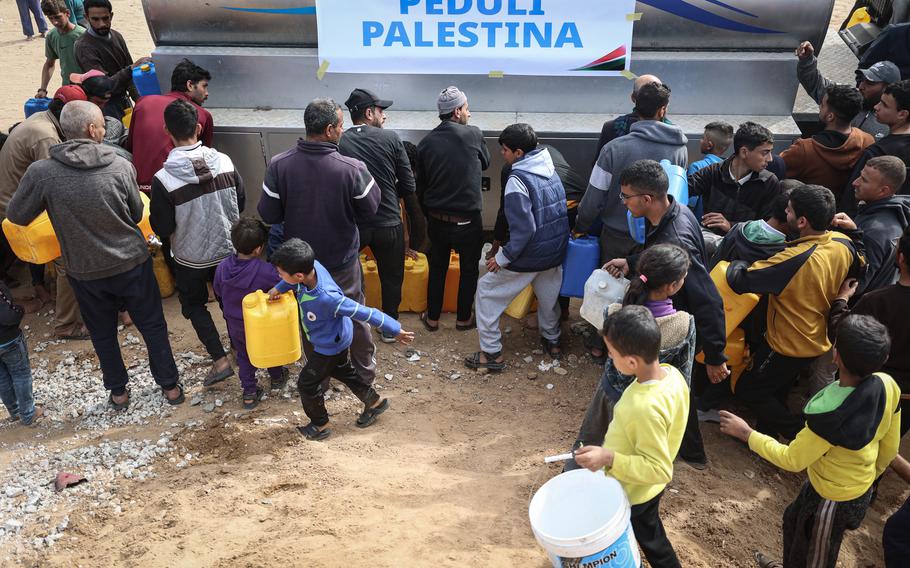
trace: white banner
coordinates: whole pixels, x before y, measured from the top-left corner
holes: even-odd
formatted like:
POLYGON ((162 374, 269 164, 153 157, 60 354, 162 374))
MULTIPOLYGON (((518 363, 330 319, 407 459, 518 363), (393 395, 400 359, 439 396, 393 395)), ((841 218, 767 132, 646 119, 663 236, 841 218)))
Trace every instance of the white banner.
POLYGON ((630 66, 635 0, 317 0, 319 56, 328 73, 457 74, 484 74, 567 76, 599 76, 620 74, 630 66))

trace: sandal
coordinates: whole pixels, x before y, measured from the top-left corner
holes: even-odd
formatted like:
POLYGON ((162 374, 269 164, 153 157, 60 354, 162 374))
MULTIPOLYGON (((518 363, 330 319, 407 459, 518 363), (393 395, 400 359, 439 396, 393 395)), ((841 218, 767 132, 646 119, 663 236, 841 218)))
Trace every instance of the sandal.
POLYGON ((243 394, 243 406, 245 410, 251 410, 257 407, 262 398, 264 394, 264 390, 258 386, 255 393, 251 395, 243 394))
POLYGON ((207 387, 223 381, 234 375, 234 371, 232 367, 229 367, 221 371, 216 371, 213 369, 204 377, 203 385, 207 387))
POLYGON ((439 329, 439 325, 433 326, 428 323, 428 312, 424 312, 420 314, 419 318, 423 325, 425 329, 429 332, 437 332, 439 329))
POLYGON ((320 441, 328 438, 331 434, 331 430, 328 428, 321 430, 311 422, 305 426, 298 426, 297 429, 307 440, 314 441, 320 441))
POLYGON ((279 379, 271 378, 270 383, 270 390, 282 390, 286 385, 289 379, 289 371, 285 368, 281 368, 281 375, 279 379))
POLYGON ((372 408, 365 408, 358 418, 356 422, 357 427, 361 428, 365 428, 376 422, 378 416, 387 410, 390 405, 388 398, 382 400, 380 404, 372 408))
POLYGON ((60 334, 56 334, 55 337, 56 339, 65 340, 87 340, 91 338, 90 333, 86 326, 83 324, 74 330, 70 333, 60 334))
POLYGON ((115 411, 122 411, 128 409, 130 401, 129 390, 125 393, 127 397, 125 402, 121 403, 116 402, 112 393, 109 394, 109 403, 115 411))
POLYGON ((162 393, 165 397, 166 400, 169 405, 174 406, 182 404, 185 400, 184 390, 181 384, 177 383, 172 389, 162 389, 162 393), (166 393, 171 391, 175 389, 179 389, 179 396, 173 399, 168 398, 166 393))
POLYGON ((555 360, 560 360, 563 354, 561 348, 560 341, 552 341, 545 338, 541 337, 541 344, 548 356, 555 360))
POLYGON ((600 355, 595 355, 589 351, 589 354, 591 358, 593 363, 599 366, 604 366, 606 362, 607 357, 606 353, 602 351, 600 355))
POLYGON ((461 331, 469 331, 476 328, 476 319, 472 319, 472 321, 468 324, 460 324, 456 322, 456 330, 461 331))
POLYGON ((464 363, 467 367, 475 370, 482 369, 487 369, 492 372, 500 372, 504 370, 507 365, 503 362, 497 362, 496 360, 502 355, 501 351, 494 354, 479 351, 464 359, 464 363), (483 362, 481 358, 482 355, 486 357, 487 361, 483 362))

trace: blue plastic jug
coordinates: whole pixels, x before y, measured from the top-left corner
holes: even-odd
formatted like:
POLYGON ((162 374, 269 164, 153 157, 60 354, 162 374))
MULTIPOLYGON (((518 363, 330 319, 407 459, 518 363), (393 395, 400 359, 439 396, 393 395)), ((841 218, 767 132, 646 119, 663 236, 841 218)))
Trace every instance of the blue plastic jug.
POLYGON ((29 98, 26 102, 24 106, 25 117, 27 118, 36 113, 47 110, 51 101, 49 98, 29 98))
POLYGON ((595 270, 600 267, 600 249, 599 238, 592 236, 586 236, 569 240, 565 259, 563 265, 563 278, 560 292, 560 296, 583 298, 586 281, 595 270))
MULTIPOLYGON (((684 168, 672 164, 667 160, 661 160, 660 164, 666 173, 669 179, 669 183, 668 194, 673 196, 674 200, 685 206, 689 205, 688 185, 686 173, 684 168)), ((646 235, 646 223, 644 217, 638 218, 632 216, 631 211, 627 211, 627 219, 630 235, 638 244, 644 244, 646 235)))
POLYGON ((155 95, 160 95, 161 92, 154 63, 149 62, 141 65, 133 69, 133 83, 138 91, 140 96, 155 95))

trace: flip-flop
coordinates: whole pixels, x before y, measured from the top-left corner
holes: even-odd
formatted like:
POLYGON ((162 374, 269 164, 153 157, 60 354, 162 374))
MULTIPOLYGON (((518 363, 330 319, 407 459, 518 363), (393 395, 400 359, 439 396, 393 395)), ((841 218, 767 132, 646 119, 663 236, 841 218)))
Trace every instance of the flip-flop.
POLYGON ((305 426, 298 426, 297 429, 307 440, 314 441, 320 441, 328 438, 331 434, 331 429, 321 430, 311 422, 305 426))
POLYGON ((386 411, 390 405, 388 398, 382 400, 380 404, 373 408, 365 408, 356 421, 356 426, 360 428, 365 428, 375 423, 379 415, 386 411))
POLYGON ((116 403, 113 397, 113 393, 109 394, 109 403, 115 411, 122 411, 128 409, 130 401, 129 390, 126 391, 127 397, 126 402, 120 403, 116 403))
POLYGON ((166 400, 169 405, 174 406, 182 404, 185 400, 185 395, 184 390, 181 384, 177 383, 174 388, 178 388, 180 392, 179 396, 174 399, 169 399, 165 393, 173 389, 168 389, 168 391, 162 389, 162 393, 166 400))
POLYGON ((232 367, 229 367, 225 369, 217 372, 213 370, 208 373, 204 379, 203 385, 207 387, 223 381, 234 375, 234 371, 232 367))
POLYGON ((264 394, 264 389, 257 387, 256 392, 251 395, 243 394, 243 407, 247 410, 251 410, 257 407, 262 398, 264 394), (249 400, 251 402, 246 402, 249 400))
POLYGON ((476 352, 464 359, 464 364, 469 368, 477 370, 480 369, 487 369, 491 372, 500 372, 504 370, 507 365, 503 362, 496 362, 496 359, 501 356, 501 352, 493 354, 482 352, 476 352), (481 361, 481 353, 486 356, 487 362, 481 361))
POLYGON ((429 332, 435 332, 439 331, 439 325, 433 326, 428 323, 428 312, 424 312, 420 314, 419 318, 423 325, 425 329, 429 332))

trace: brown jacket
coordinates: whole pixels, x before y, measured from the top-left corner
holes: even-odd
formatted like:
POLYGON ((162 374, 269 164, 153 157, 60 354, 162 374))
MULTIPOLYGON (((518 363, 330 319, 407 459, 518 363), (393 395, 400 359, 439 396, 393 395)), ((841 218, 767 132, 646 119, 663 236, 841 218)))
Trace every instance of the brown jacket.
POLYGON ((787 177, 799 180, 808 184, 820 185, 832 190, 836 195, 848 182, 854 165, 862 155, 865 148, 873 144, 874 140, 871 135, 857 128, 852 128, 850 134, 841 146, 832 148, 820 143, 815 137, 796 140, 791 147, 781 153, 781 158, 785 161, 787 168, 787 177))
POLYGON ((8 204, 27 169, 34 162, 49 158, 49 147, 63 141, 63 135, 57 120, 50 111, 43 111, 33 115, 14 128, 0 151, 0 219, 5 217, 8 204))

